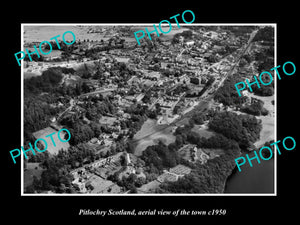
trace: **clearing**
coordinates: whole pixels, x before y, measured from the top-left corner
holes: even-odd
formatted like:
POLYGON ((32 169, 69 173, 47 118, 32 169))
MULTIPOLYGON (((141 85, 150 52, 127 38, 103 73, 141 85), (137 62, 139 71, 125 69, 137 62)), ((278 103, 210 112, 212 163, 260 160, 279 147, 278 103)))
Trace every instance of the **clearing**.
POLYGON ((160 141, 167 145, 173 142, 175 142, 175 137, 172 132, 173 128, 174 127, 170 126, 166 128, 161 130, 161 128, 166 126, 163 126, 157 125, 156 120, 148 119, 143 125, 141 129, 136 133, 133 139, 136 140, 135 145, 135 155, 137 156, 141 156, 143 151, 149 146, 158 144, 159 140, 160 141))

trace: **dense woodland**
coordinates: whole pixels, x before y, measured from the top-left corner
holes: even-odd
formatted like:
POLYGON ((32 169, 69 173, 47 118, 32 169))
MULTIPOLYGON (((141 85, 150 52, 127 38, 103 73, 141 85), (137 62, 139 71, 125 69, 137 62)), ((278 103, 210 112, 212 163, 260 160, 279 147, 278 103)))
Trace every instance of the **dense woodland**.
POLYGON ((218 102, 222 103, 226 106, 239 106, 245 102, 246 98, 245 96, 239 96, 235 87, 236 82, 240 82, 240 76, 236 76, 235 75, 228 77, 224 82, 223 86, 221 86, 216 92, 215 97, 214 95, 214 100, 218 101, 218 102))
POLYGON ((58 101, 58 96, 52 93, 57 87, 62 78, 62 70, 67 73, 71 71, 69 69, 65 69, 58 67, 54 68, 51 68, 43 72, 41 76, 33 77, 29 79, 24 79, 24 126, 25 140, 32 140, 31 133, 43 128, 49 126, 50 118, 57 114, 62 108, 60 107, 54 108, 49 105, 58 101))
MULTIPOLYGON (((99 137, 101 133, 111 134, 115 131, 111 128, 99 124, 99 119, 105 115, 115 115, 118 109, 113 101, 114 96, 90 96, 77 105, 78 110, 73 113, 63 117, 60 123, 71 132, 72 136, 70 141, 71 147, 66 151, 60 150, 58 155, 50 157, 48 153, 42 154, 31 155, 29 162, 40 162, 44 170, 40 179, 35 178, 33 184, 26 189, 26 192, 42 191, 49 190, 59 193, 71 193, 76 191, 71 184, 72 179, 68 174, 70 170, 82 166, 102 157, 107 157, 122 151, 133 152, 133 147, 129 142, 125 142, 121 133, 118 138, 114 140, 114 144, 106 154, 96 154, 95 149, 84 143, 95 137, 99 137)), ((76 71, 72 69, 58 67, 50 68, 40 76, 24 80, 24 127, 26 143, 35 141, 31 133, 41 129, 50 125, 50 118, 65 110, 69 103, 70 99, 87 92, 91 91, 83 79, 79 80, 75 85, 66 86, 61 84, 62 74, 73 74, 90 78, 92 75, 91 71, 86 65, 82 70, 76 71), (59 102, 63 102, 63 106, 57 106, 53 107, 49 104, 55 105, 59 102)), ((151 114, 147 108, 139 104, 135 104, 123 110, 130 115, 129 119, 121 121, 121 129, 129 129, 129 139, 139 130, 149 114, 151 114)), ((132 71, 127 68, 124 63, 116 63, 109 71, 115 74, 116 79, 114 81, 121 85, 132 75, 132 71)), ((108 70, 96 64, 96 72, 93 76, 100 82, 104 82, 103 73, 108 70)))
POLYGON ((264 106, 264 102, 260 100, 256 99, 258 100, 253 101, 251 104, 241 107, 240 111, 256 116, 261 116, 261 115, 265 116, 268 115, 268 110, 263 107, 264 106))
POLYGON ((224 185, 227 178, 231 173, 235 166, 234 159, 239 156, 241 148, 250 147, 255 140, 259 137, 261 127, 260 122, 255 117, 246 115, 238 115, 234 113, 225 113, 214 111, 210 111, 205 114, 197 114, 193 115, 188 124, 182 127, 178 127, 175 132, 176 137, 176 141, 167 146, 161 143, 157 145, 148 147, 143 153, 142 158, 145 162, 145 167, 148 173, 154 176, 162 173, 163 169, 167 169, 175 166, 179 164, 183 164, 188 166, 193 169, 191 173, 175 182, 166 182, 161 185, 157 192, 162 193, 219 193, 223 191, 224 185), (184 145, 189 143, 198 145, 198 147, 211 149, 216 148, 220 148, 224 150, 224 154, 211 160, 202 166, 200 163, 193 164, 182 159, 178 154, 178 150, 184 145), (218 133, 209 138, 200 137, 198 133, 192 131, 194 124, 202 124, 206 119, 210 119, 209 127, 218 133))
POLYGON ((238 115, 232 112, 218 112, 210 121, 208 125, 210 129, 214 131, 222 134, 226 137, 233 140, 237 141, 240 147, 244 149, 252 147, 252 143, 259 139, 261 128, 262 130, 261 120, 256 119, 256 117, 251 115, 238 115))
POLYGON ((224 150, 224 154, 220 155, 220 156, 208 161, 206 164, 201 165, 199 162, 195 164, 191 164, 186 163, 186 165, 192 168, 192 172, 188 175, 181 178, 176 182, 164 182, 156 192, 163 193, 218 193, 223 192, 224 185, 227 178, 231 173, 235 165, 233 159, 240 155, 240 150, 239 146, 236 141, 227 138, 221 134, 217 134, 208 139, 201 137, 196 133, 191 131, 191 125, 188 125, 183 128, 177 131, 176 141, 177 145, 172 145, 175 147, 188 143, 196 144, 198 147, 209 148, 221 148, 224 150))
POLYGON ((33 184, 26 188, 26 192, 32 192, 36 191, 39 192, 43 191, 48 190, 52 191, 56 193, 75 193, 76 191, 72 185, 71 186, 72 177, 69 173, 70 170, 78 167, 97 159, 95 153, 92 148, 87 145, 82 143, 76 146, 72 146, 66 151, 60 150, 56 156, 51 156, 51 157, 47 154, 38 154, 34 157, 31 158, 31 162, 35 159, 42 160, 40 165, 45 169, 42 174, 40 179, 35 178, 33 184))
POLYGON ((273 42, 274 40, 274 27, 270 26, 266 26, 263 28, 258 30, 257 34, 256 35, 253 39, 254 43, 256 41, 268 41, 273 42))
MULTIPOLYGON (((273 81, 270 85, 264 86, 265 85, 261 85, 260 89, 257 85, 253 85, 253 91, 256 95, 265 96, 272 96, 274 93, 274 77, 275 75, 273 71, 272 72, 270 71, 274 66, 274 28, 269 26, 267 26, 264 28, 259 30, 253 40, 253 42, 261 42, 259 43, 265 47, 260 50, 260 51, 255 53, 255 61, 256 59, 258 65, 257 66, 259 72, 267 71, 270 72, 273 76, 273 81)), ((263 79, 264 83, 268 83, 270 79, 268 76, 263 76, 263 79)))
POLYGON ((191 173, 181 178, 176 182, 169 182, 163 183, 158 191, 160 194, 165 192, 170 193, 222 193, 224 189, 225 182, 227 178, 231 173, 233 168, 235 167, 234 158, 238 156, 239 154, 238 146, 233 144, 231 151, 231 155, 227 152, 219 157, 209 160, 206 164, 202 165, 199 163, 197 163, 191 173))

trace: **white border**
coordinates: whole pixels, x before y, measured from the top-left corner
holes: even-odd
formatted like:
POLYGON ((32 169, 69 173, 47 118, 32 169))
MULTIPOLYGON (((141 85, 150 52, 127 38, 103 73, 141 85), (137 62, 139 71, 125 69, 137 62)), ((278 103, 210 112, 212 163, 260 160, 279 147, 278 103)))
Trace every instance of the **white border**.
MULTIPOLYGON (((35 194, 29 193, 24 193, 24 175, 23 171, 24 163, 23 157, 21 157, 21 196, 98 196, 96 197, 105 196, 277 196, 277 151, 275 151, 274 164, 274 193, 239 193, 231 194, 233 193, 224 194, 226 193, 194 194, 155 194, 151 193, 147 194, 64 194, 53 194, 39 193, 35 194)), ((24 26, 81 26, 122 26, 152 26, 154 23, 128 23, 124 24, 120 23, 100 23, 102 24, 94 23, 33 23, 21 23, 21 51, 23 51, 24 35, 24 26)), ((274 68, 277 64, 277 23, 193 23, 191 24, 181 24, 187 26, 273 26, 275 38, 274 39, 274 64, 275 62, 274 68)), ((23 59, 21 62, 21 125, 21 146, 23 146, 24 138, 24 126, 23 122, 24 110, 24 106, 23 102, 24 96, 24 78, 23 59)), ((274 96, 275 106, 274 127, 275 125, 274 134, 274 140, 277 141, 277 76, 273 76, 275 77, 275 91, 274 96)), ((172 25, 176 25, 176 23, 171 23, 172 25)))

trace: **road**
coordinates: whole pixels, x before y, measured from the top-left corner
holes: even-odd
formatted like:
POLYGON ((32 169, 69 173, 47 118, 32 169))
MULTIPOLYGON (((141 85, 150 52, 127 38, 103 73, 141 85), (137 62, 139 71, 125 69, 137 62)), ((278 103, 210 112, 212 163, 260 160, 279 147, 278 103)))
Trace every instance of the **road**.
POLYGON ((254 30, 250 35, 250 37, 244 49, 238 57, 227 73, 222 79, 218 85, 217 86, 217 87, 211 95, 207 94, 207 93, 211 92, 214 88, 214 82, 211 86, 204 94, 201 98, 201 100, 197 106, 194 109, 187 113, 183 115, 177 120, 167 125, 162 125, 158 126, 157 130, 148 134, 147 134, 142 137, 133 140, 132 143, 135 143, 154 134, 158 132, 160 132, 172 126, 176 125, 181 124, 183 120, 187 118, 188 118, 196 109, 198 114, 199 113, 203 112, 208 109, 209 105, 213 98, 217 90, 222 86, 224 82, 233 72, 236 66, 238 65, 241 58, 246 52, 248 49, 250 45, 258 30, 254 30))
POLYGON ((74 103, 74 99, 70 99, 70 103, 69 101, 70 105, 66 110, 65 110, 61 113, 59 114, 56 120, 59 121, 59 120, 62 116, 63 115, 68 111, 72 109, 72 108, 75 104, 74 103))
POLYGON ((116 88, 107 88, 109 89, 105 89, 91 92, 82 94, 79 96, 78 97, 78 98, 86 96, 93 95, 101 93, 111 92, 116 90, 116 88))

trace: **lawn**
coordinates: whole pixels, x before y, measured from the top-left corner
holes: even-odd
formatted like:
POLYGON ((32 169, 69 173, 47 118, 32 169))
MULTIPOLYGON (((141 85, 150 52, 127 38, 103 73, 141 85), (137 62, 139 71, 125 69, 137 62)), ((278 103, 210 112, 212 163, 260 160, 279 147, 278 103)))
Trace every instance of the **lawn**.
POLYGON ((25 171, 24 172, 24 188, 25 188, 32 184, 33 180, 33 177, 36 176, 39 180, 44 169, 42 169, 39 165, 39 163, 27 163, 27 166, 25 171))
POLYGON ((192 131, 193 131, 197 133, 201 136, 199 137, 209 138, 213 136, 214 134, 214 132, 209 130, 207 126, 205 125, 194 125, 194 128, 193 126, 192 131))
POLYGON ((274 99, 274 95, 272 96, 268 96, 264 97, 251 94, 251 96, 252 96, 263 101, 264 102, 264 106, 269 112, 269 114, 265 116, 258 116, 255 118, 263 120, 262 121, 262 129, 260 135, 260 139, 253 144, 257 147, 263 146, 265 142, 275 140, 275 106, 271 103, 274 99))
MULTIPOLYGON (((33 136, 37 139, 41 138, 45 140, 46 140, 48 146, 47 147, 47 151, 51 154, 58 154, 58 151, 62 149, 65 150, 67 150, 68 149, 70 145, 69 142, 61 142, 58 137, 57 134, 59 132, 50 127, 46 127, 46 128, 40 130, 33 133, 33 136), (52 136, 56 146, 54 146, 53 142, 52 142, 50 137, 44 137, 50 134, 52 133, 56 133, 52 136)), ((63 132, 60 133, 62 139, 64 139, 63 136, 63 132)), ((44 142, 42 141, 38 142, 44 145, 44 142)))
MULTIPOLYGON (((175 142, 175 138, 176 139, 172 132, 172 128, 174 127, 169 127, 161 131, 156 132, 152 134, 150 133, 151 129, 154 129, 151 131, 155 131, 154 126, 149 126, 149 124, 144 127, 145 128, 141 127, 144 129, 148 127, 150 130, 150 131, 146 132, 151 134, 139 140, 136 142, 135 149, 135 155, 138 156, 142 155, 142 152, 149 146, 153 145, 157 145, 159 141, 163 142, 164 144, 168 145, 173 142, 175 142)), ((139 133, 138 136, 139 137, 143 137, 142 134, 145 134, 146 131, 141 131, 140 135, 139 133)))

